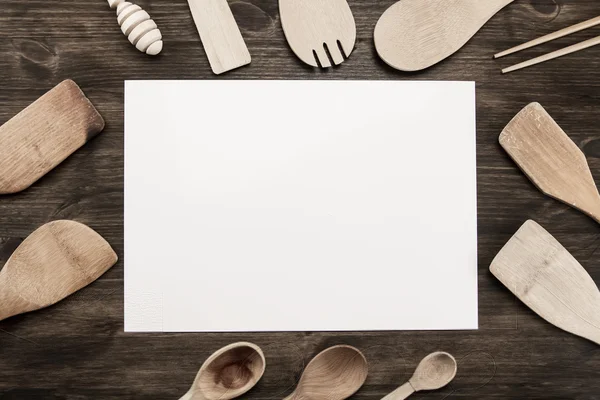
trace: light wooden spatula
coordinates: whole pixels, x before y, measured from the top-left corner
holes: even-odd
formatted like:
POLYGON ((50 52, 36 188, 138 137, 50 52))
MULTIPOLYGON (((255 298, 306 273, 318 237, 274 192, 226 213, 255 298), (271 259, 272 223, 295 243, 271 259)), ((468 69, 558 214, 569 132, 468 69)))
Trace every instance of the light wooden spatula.
POLYGON ((559 126, 539 103, 531 103, 515 116, 502 132, 499 139, 501 145, 529 178, 543 193, 582 211, 600 223, 600 195, 594 181, 584 154, 559 126))
POLYGON ((66 79, 0 127, 0 194, 16 193, 27 188, 63 161, 97 134, 103 130, 105 124, 103 119, 75 82, 66 79))
POLYGON ((382 16, 376 26, 374 34, 375 44, 378 54, 387 64, 396 69, 404 71, 418 71, 429 67, 443 60, 453 54, 465 45, 482 27, 494 14, 515 0, 401 0, 390 7, 382 16))
POLYGON ((490 266, 490 270, 507 288, 536 313, 552 324, 566 331, 600 344, 600 291, 590 276, 572 255, 551 235, 536 222, 529 220, 522 226, 497 255, 490 266))
POLYGON ((60 220, 45 224, 32 233, 13 253, 0 272, 0 320, 19 314, 47 307, 54 304, 94 281, 116 263, 117 256, 108 243, 97 233, 85 225, 74 221, 60 220))

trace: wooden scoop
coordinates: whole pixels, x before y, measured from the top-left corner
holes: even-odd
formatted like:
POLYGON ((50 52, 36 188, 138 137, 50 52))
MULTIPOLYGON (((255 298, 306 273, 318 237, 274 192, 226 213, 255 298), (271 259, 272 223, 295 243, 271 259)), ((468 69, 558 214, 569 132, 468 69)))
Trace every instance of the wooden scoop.
POLYGON ((103 130, 105 122, 78 86, 71 80, 65 80, 44 95, 0 127, 0 194, 16 193, 27 188, 59 164, 88 141, 103 130))
POLYGON ((15 251, 0 272, 0 320, 19 314, 47 307, 61 300, 96 280, 117 262, 117 256, 110 246, 100 235, 90 228, 80 223, 72 221, 61 220, 48 223, 34 231, 15 251))
POLYGON ((405 384, 383 398, 382 400, 403 400, 416 392, 426 390, 437 390, 449 384, 454 378, 457 372, 457 363, 453 356, 444 352, 435 352, 424 358, 419 364, 412 378, 405 384))
POLYGON ((495 257, 489 270, 514 294, 529 307, 548 322, 566 331, 600 344, 600 292, 591 277, 570 253, 550 234, 534 221, 529 220, 524 224, 495 257))
POLYGON ((265 370, 266 362, 262 350, 254 344, 245 342, 239 342, 224 347, 213 354, 202 365, 191 388, 180 400, 229 400, 242 395, 254 387, 261 378, 265 370))
POLYGON ((499 140, 501 145, 529 178, 543 193, 582 211, 600 223, 600 195, 594 181, 584 154, 559 126, 539 103, 532 103, 525 107, 506 127, 501 134, 499 140))
POLYGON ((313 399, 344 400, 356 393, 365 382, 368 371, 367 361, 362 353, 354 347, 343 345, 339 345, 328 348, 313 358, 306 368, 295 391, 283 400, 300 400, 313 399))
POLYGON ((443 60, 453 54, 465 45, 494 14, 515 0, 401 0, 390 7, 382 16, 376 26, 374 36, 376 49, 379 55, 387 64, 396 69, 404 71, 418 71, 429 67, 443 60))

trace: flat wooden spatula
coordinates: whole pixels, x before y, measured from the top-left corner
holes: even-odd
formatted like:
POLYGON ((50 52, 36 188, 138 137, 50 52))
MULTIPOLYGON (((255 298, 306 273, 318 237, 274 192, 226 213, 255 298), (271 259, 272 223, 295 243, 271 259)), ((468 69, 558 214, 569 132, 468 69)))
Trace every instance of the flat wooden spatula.
POLYGON ((103 130, 105 124, 103 119, 75 82, 66 79, 0 127, 0 194, 16 193, 27 188, 59 164, 93 137, 103 130))
POLYGON ((515 116, 502 132, 499 139, 501 145, 529 178, 543 193, 582 211, 600 223, 600 195, 594 181, 584 154, 559 126, 539 103, 531 103, 515 116))
POLYGON ((500 251, 491 264, 490 271, 514 294, 529 307, 548 322, 566 331, 600 344, 600 291, 590 276, 574 257, 551 235, 536 222, 528 220, 500 251))
POLYGON ((85 225, 74 221, 60 220, 45 224, 32 233, 15 251, 0 272, 0 320, 19 314, 47 307, 61 300, 96 280, 117 262, 117 256, 108 243, 97 233, 85 225))

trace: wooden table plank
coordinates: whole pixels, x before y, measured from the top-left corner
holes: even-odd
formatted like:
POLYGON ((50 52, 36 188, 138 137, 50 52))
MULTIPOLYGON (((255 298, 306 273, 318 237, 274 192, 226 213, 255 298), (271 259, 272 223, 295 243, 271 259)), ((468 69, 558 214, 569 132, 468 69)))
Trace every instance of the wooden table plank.
POLYGON ((79 84, 107 121, 107 130, 22 194, 0 197, 0 264, 4 263, 21 240, 42 223, 59 218, 74 219, 90 225, 111 243, 122 260, 97 282, 54 307, 0 322, 0 399, 154 399, 177 398, 187 390, 204 358, 223 345, 238 340, 252 340, 264 348, 269 368, 260 384, 244 399, 282 399, 298 379, 305 363, 322 348, 343 342, 360 347, 370 361, 370 375, 364 388, 353 399, 378 399, 408 378, 418 361, 429 352, 440 349, 454 353, 460 361, 459 375, 451 386, 435 393, 417 394, 413 398, 522 399, 600 399, 600 349, 591 343, 567 334, 544 322, 519 302, 489 273, 488 266, 496 253, 526 218, 534 218, 555 235, 600 283, 600 227, 580 213, 537 192, 505 154, 496 141, 503 127, 526 103, 539 100, 587 155, 592 171, 600 171, 600 48, 595 48, 503 77, 499 68, 599 34, 595 28, 506 59, 493 61, 493 53, 600 14, 598 0, 519 0, 492 19, 468 45, 450 59, 422 73, 406 74, 394 71, 377 58, 373 45, 373 30, 378 18, 395 0, 349 0, 359 29, 357 47, 349 60, 332 71, 315 71, 303 65, 287 47, 280 24, 276 0, 238 0, 230 2, 254 61, 251 65, 224 75, 222 79, 280 79, 477 80, 480 331, 459 332, 272 333, 250 334, 123 334, 123 79, 213 79, 185 0, 167 2, 137 1, 156 20, 165 37, 165 51, 156 59, 139 54, 120 33, 114 13, 104 1, 74 0, 63 2, 0 0, 0 123, 4 122, 67 76, 79 84))

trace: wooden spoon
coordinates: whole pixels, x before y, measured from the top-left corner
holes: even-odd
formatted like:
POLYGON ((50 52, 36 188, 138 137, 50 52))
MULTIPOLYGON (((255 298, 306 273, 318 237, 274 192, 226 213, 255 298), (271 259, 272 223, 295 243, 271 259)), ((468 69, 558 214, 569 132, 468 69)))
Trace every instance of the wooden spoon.
POLYGON ((255 344, 244 342, 239 342, 224 347, 213 354, 206 360, 200 369, 190 390, 179 400, 228 400, 240 396, 253 388, 263 375, 266 365, 265 357, 261 349, 255 344))
POLYGON ((401 400, 405 399, 416 392, 426 390, 437 390, 449 384, 454 378, 457 372, 457 363, 453 356, 444 352, 435 352, 424 358, 419 364, 412 378, 405 384, 383 398, 382 400, 401 400))
POLYGON ((567 204, 587 214, 600 223, 600 196, 584 154, 559 126, 539 103, 531 103, 515 116, 502 132, 499 139, 501 145, 529 178, 543 193, 567 204))
POLYGON ((356 393, 365 382, 368 372, 367 362, 363 354, 356 348, 344 345, 339 345, 328 348, 313 358, 306 368, 295 391, 283 400, 300 400, 313 399, 344 400, 356 393))
POLYGON ((34 231, 14 252, 0 272, 0 320, 19 314, 43 308, 54 304, 94 281, 116 263, 117 256, 110 246, 100 235, 90 228, 80 223, 72 221, 61 220, 48 223, 34 231))
POLYGON ((495 257, 490 267, 492 274, 499 280, 515 295, 536 313, 550 323, 566 331, 600 344, 600 291, 590 276, 574 257, 551 235, 536 222, 528 220, 515 234, 495 257))
POLYGON ((376 26, 374 35, 376 48, 379 55, 387 64, 396 69, 404 71, 418 71, 429 67, 443 60, 453 54, 465 45, 494 14, 515 0, 401 0, 390 7, 382 16, 376 26))

